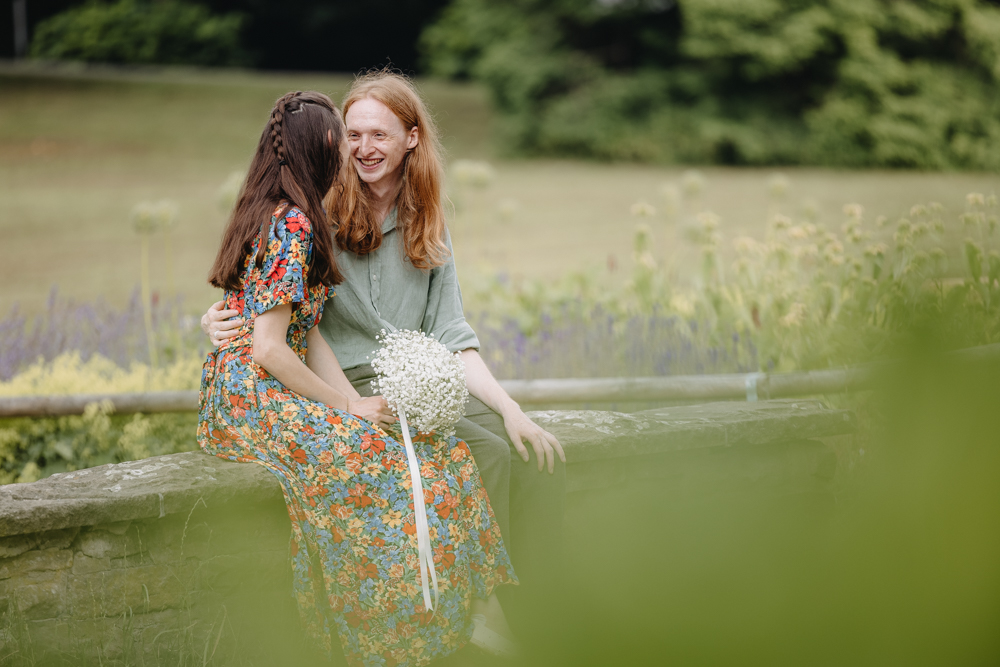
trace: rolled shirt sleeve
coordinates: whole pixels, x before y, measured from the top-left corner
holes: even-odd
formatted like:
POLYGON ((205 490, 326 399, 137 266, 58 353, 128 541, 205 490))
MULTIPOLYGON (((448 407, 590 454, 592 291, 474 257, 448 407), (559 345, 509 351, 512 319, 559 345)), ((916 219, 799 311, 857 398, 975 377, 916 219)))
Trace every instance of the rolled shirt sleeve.
POLYGON ((446 263, 432 270, 429 283, 427 304, 421 328, 426 333, 432 336, 442 343, 452 352, 468 349, 480 350, 480 342, 473 329, 464 316, 463 303, 452 251, 450 236, 446 231, 445 240, 450 255, 446 263))

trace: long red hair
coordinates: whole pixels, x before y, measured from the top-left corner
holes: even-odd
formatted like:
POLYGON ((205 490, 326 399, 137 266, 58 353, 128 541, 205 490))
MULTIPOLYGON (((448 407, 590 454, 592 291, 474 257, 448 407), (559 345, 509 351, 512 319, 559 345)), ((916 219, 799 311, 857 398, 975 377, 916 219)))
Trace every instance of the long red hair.
POLYGON ((282 202, 298 207, 313 224, 313 251, 307 278, 309 286, 338 284, 343 279, 336 265, 323 199, 337 178, 342 162, 340 147, 344 133, 344 126, 339 112, 329 97, 321 93, 301 91, 287 94, 277 100, 261 136, 246 178, 223 236, 223 240, 209 276, 209 282, 218 288, 241 290, 242 269, 255 240, 259 238, 260 242, 255 261, 260 266, 266 249, 272 214, 282 202))
MULTIPOLYGON (((345 117, 353 104, 361 99, 374 99, 388 107, 400 120, 406 130, 417 126, 419 133, 418 145, 404 156, 402 165, 403 175, 401 186, 396 198, 397 226, 402 234, 405 253, 414 267, 428 269, 444 264, 449 254, 445 241, 445 217, 441 199, 443 175, 440 140, 436 126, 421 97, 407 77, 382 69, 357 77, 345 98, 342 106, 345 117)), ((361 180, 355 169, 351 168, 344 173, 342 191, 331 195, 327 203, 336 229, 335 239, 341 248, 363 256, 379 248, 382 242, 381 220, 377 214, 374 198, 367 184, 361 180)))

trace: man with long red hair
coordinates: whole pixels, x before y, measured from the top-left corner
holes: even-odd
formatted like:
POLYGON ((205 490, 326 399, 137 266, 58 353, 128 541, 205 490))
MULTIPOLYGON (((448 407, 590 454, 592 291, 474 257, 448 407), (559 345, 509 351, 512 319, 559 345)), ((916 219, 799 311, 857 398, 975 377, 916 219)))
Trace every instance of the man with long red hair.
MULTIPOLYGON (((500 596, 507 614, 517 619, 546 580, 557 550, 565 475, 563 450, 554 436, 532 422, 499 385, 479 355, 479 339, 466 321, 443 209, 441 150, 436 126, 411 81, 385 69, 356 78, 342 105, 348 133, 345 149, 354 169, 344 169, 342 182, 332 190, 325 203, 336 230, 336 263, 345 278, 327 304, 319 327, 360 397, 372 394, 371 381, 375 375, 369 363, 379 345, 375 338, 382 329, 423 330, 462 355, 470 396, 465 418, 456 426, 456 436, 469 444, 522 586, 519 592, 502 586, 500 596)), ((201 323, 216 346, 237 330, 242 322, 219 302, 207 312, 201 323)), ((394 420, 388 409, 371 417, 377 426, 394 420)), ((504 615, 488 609, 481 611, 492 619, 504 615)))

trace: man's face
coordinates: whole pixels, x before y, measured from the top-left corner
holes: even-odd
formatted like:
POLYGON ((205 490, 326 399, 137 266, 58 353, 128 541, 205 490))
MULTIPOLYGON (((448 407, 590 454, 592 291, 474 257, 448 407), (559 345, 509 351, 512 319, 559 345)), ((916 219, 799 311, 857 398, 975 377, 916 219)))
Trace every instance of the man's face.
POLYGON ((362 99, 353 104, 346 115, 347 138, 351 160, 361 179, 373 187, 379 184, 391 185, 402 175, 401 166, 406 152, 418 144, 418 131, 417 127, 405 128, 399 118, 383 103, 372 99, 362 99))

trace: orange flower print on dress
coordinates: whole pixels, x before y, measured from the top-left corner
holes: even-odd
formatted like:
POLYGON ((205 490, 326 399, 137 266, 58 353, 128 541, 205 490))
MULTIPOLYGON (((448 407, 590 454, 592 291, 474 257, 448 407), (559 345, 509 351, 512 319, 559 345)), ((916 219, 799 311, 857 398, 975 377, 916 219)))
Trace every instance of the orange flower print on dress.
POLYGON ((243 264, 243 290, 226 292, 226 307, 239 310, 245 322, 240 332, 209 355, 203 367, 198 437, 204 451, 231 460, 258 464, 273 472, 281 484, 293 529, 291 556, 295 594, 306 628, 332 653, 338 640, 349 665, 419 666, 455 651, 467 642, 473 630, 468 610, 472 597, 485 598, 500 584, 516 582, 484 489, 465 442, 432 434, 412 437, 423 477, 435 562, 449 573, 439 580, 440 596, 436 612, 424 609, 420 584, 409 470, 398 424, 383 431, 355 416, 295 395, 252 360, 253 318, 278 305, 294 304, 286 341, 304 362, 307 331, 318 323, 329 289, 323 286, 308 287, 307 279, 312 250, 312 224, 296 206, 279 218, 273 215, 262 267, 255 265, 256 242, 243 264))

